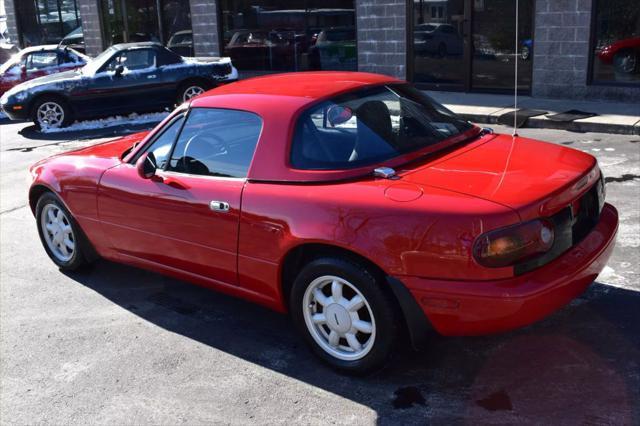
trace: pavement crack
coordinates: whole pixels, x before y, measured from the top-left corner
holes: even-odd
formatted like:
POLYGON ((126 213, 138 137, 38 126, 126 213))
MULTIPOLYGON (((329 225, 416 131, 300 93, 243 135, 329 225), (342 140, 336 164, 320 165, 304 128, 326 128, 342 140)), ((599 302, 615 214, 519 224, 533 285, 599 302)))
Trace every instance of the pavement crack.
POLYGON ((20 209, 24 208, 28 206, 28 204, 25 204, 23 205, 11 208, 6 210, 0 211, 0 215, 4 215, 4 214, 13 212, 20 209))

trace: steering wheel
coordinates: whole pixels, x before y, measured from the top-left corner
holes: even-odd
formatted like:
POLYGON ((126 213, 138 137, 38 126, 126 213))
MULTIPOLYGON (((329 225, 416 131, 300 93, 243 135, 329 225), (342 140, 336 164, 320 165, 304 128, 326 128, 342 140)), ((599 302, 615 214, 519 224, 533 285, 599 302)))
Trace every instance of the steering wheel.
POLYGON ((229 152, 230 148, 227 142, 223 140, 220 136, 206 132, 203 130, 194 135, 186 142, 181 160, 182 168, 186 173, 190 170, 191 166, 188 162, 199 161, 194 158, 187 155, 193 141, 195 140, 199 143, 205 142, 209 147, 213 148, 215 147, 219 149, 217 153, 212 148, 212 154, 205 156, 200 156, 199 159, 209 158, 214 156, 223 155, 229 152))

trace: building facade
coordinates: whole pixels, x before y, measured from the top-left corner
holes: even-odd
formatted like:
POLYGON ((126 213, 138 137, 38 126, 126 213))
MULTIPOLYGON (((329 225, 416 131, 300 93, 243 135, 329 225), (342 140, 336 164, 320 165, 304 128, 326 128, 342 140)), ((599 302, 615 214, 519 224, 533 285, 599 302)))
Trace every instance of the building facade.
POLYGON ((58 42, 66 35, 82 33, 86 53, 96 55, 110 45, 121 42, 155 40, 186 56, 230 56, 243 76, 275 72, 314 70, 358 70, 382 73, 406 79, 426 89, 472 92, 507 93, 513 90, 515 81, 514 62, 518 62, 518 88, 521 93, 541 97, 630 101, 640 101, 640 2, 635 0, 483 0, 4 0, 10 36, 22 46, 58 42))

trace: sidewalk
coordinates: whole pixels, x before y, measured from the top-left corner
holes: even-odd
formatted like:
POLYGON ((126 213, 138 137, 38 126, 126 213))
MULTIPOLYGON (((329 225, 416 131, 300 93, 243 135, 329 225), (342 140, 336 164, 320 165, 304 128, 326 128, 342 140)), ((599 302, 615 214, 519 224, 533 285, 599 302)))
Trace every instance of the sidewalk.
MULTIPOLYGON (((597 116, 568 122, 559 122, 551 120, 542 115, 529 118, 523 127, 559 129, 582 132, 592 132, 640 135, 640 103, 623 103, 565 100, 534 98, 527 96, 518 96, 518 109, 533 109, 546 111, 550 114, 564 112, 570 110, 579 110, 598 114, 597 116)), ((513 111, 514 100, 513 95, 502 95, 433 91, 427 91, 428 94, 454 112, 469 120, 477 123, 496 124, 500 115, 513 111)))

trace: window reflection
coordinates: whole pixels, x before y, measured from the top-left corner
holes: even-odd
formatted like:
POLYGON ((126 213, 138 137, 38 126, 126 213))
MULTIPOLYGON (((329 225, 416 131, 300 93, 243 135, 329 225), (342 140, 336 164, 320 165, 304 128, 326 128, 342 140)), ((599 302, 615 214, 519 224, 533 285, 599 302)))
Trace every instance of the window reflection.
POLYGON ((222 40, 225 56, 230 56, 235 66, 241 71, 260 72, 314 70, 357 70, 357 65, 354 0, 298 1, 285 1, 253 0, 247 1, 223 0, 219 3, 222 22, 222 40))
POLYGON ((465 70, 463 54, 465 41, 463 37, 466 20, 465 15, 465 0, 434 1, 416 0, 414 4, 413 16, 414 22, 413 45, 414 72, 416 81, 462 89, 464 84, 465 70))
POLYGON ((640 84, 640 9, 636 0, 596 0, 595 42, 592 60, 592 73, 594 82, 606 82, 640 84))
POLYGON ((140 42, 149 41, 160 42, 175 52, 183 56, 194 56, 194 52, 192 36, 190 7, 189 0, 127 0, 122 8, 123 2, 119 0, 100 0, 103 32, 103 38, 105 46, 127 42, 140 42))
POLYGON ((77 0, 21 0, 15 2, 16 14, 20 30, 20 43, 25 47, 46 44, 54 44, 58 43, 68 34, 78 28, 81 24, 77 0))
POLYGON ((532 66, 532 18, 531 13, 533 9, 532 0, 519 0, 518 45, 518 51, 514 53, 515 33, 515 2, 511 0, 487 0, 480 2, 475 2, 472 27, 472 88, 483 90, 513 90, 515 71, 515 61, 518 54, 518 90, 529 91, 531 86, 532 66))

